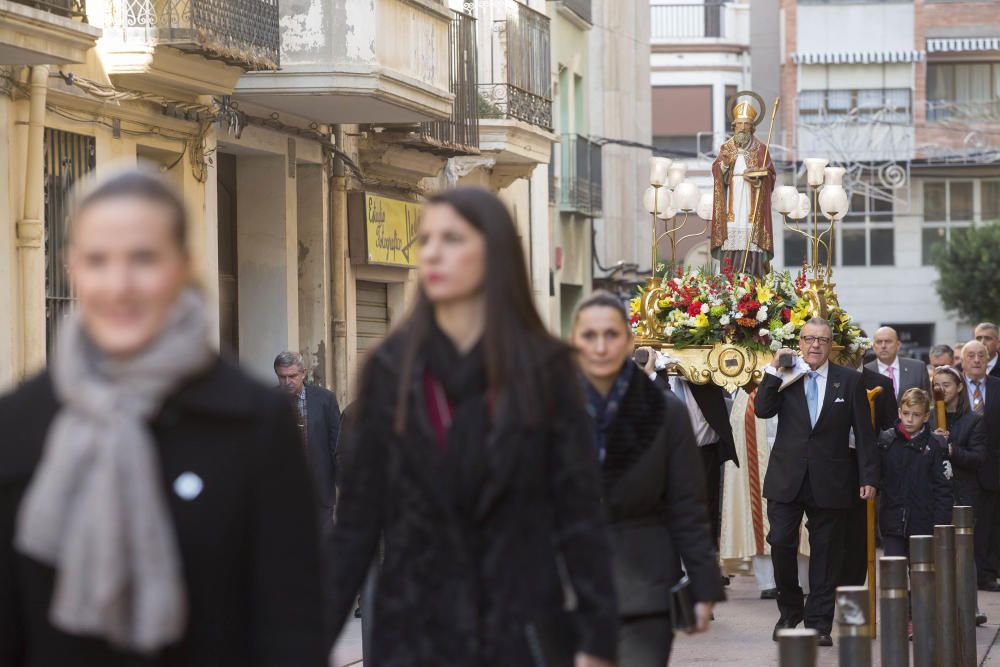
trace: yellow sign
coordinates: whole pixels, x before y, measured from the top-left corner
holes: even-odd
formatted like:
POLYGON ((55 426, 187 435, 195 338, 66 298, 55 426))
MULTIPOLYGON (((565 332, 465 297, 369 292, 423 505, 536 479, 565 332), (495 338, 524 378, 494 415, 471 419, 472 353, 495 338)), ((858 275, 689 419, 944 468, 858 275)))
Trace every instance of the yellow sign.
POLYGON ((421 204, 383 197, 369 193, 364 193, 364 211, 367 263, 411 268, 416 266, 417 242, 417 225, 421 208, 421 204))

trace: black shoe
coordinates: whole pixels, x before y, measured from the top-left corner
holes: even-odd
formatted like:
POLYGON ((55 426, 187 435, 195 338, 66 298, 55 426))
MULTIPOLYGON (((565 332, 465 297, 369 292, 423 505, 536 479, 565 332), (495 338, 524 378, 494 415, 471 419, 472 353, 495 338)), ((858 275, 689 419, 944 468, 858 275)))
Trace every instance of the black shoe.
POLYGON ((979 626, 985 625, 988 619, 986 615, 980 611, 977 610, 975 618, 976 625, 979 626))
POLYGON ((362 618, 362 611, 360 606, 358 606, 354 611, 354 617, 358 619, 362 618))
POLYGON ((730 586, 731 582, 731 577, 727 576, 722 576, 721 579, 721 583, 723 587, 727 587, 730 586))
POLYGON ((776 600, 778 596, 778 589, 776 588, 764 589, 760 594, 760 599, 765 600, 776 600))
POLYGON ((978 588, 980 591, 993 592, 1000 592, 1000 584, 995 580, 984 582, 979 584, 978 588))
POLYGON ((793 629, 802 621, 798 620, 793 621, 791 620, 779 619, 774 628, 772 635, 772 640, 776 642, 778 639, 778 631, 788 629, 793 629))
POLYGON ((818 637, 818 646, 823 647, 833 647, 833 641, 831 635, 826 633, 820 633, 818 637))

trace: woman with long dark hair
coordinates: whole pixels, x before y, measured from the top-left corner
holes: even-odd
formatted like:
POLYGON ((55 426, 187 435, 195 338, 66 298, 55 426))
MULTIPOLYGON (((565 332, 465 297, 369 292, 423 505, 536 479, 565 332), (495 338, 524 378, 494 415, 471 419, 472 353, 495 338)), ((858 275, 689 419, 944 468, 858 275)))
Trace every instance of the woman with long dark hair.
POLYGON ((665 667, 669 658, 673 637, 670 613, 671 587, 681 579, 681 557, 688 576, 691 599, 695 602, 696 622, 691 632, 707 631, 714 602, 724 600, 717 553, 712 540, 702 468, 686 406, 675 394, 664 392, 632 361, 633 339, 626 310, 620 300, 608 292, 596 292, 577 306, 571 338, 576 348, 601 463, 605 503, 611 530, 614 575, 621 619, 618 647, 620 667, 665 667))
POLYGON ((548 335, 533 305, 522 248, 508 211, 492 193, 476 188, 460 188, 429 199, 419 225, 418 291, 412 312, 367 361, 338 467, 339 494, 335 520, 333 570, 337 619, 346 618, 382 537, 384 552, 373 606, 364 608, 373 625, 373 651, 364 661, 376 667, 523 667, 561 650, 579 667, 609 666, 614 660, 616 619, 609 550, 600 511, 600 485, 596 454, 568 348, 548 335), (572 628, 560 623, 566 601, 557 556, 561 556, 576 598, 572 628))
POLYGON ((953 367, 945 365, 933 369, 933 388, 945 402, 947 424, 937 424, 937 411, 932 409, 931 425, 937 434, 945 438, 948 450, 947 455, 953 470, 952 486, 956 505, 978 506, 979 491, 978 470, 986 462, 988 442, 985 424, 981 416, 971 410, 965 382, 962 373, 953 367))
POLYGON ((192 285, 192 267, 186 244, 187 222, 183 202, 160 177, 134 168, 101 180, 82 194, 69 222, 68 271, 77 299, 74 314, 62 324, 49 368, 0 401, 0 667, 264 667, 325 665, 316 510, 296 422, 287 398, 256 383, 216 354, 205 298, 192 285))

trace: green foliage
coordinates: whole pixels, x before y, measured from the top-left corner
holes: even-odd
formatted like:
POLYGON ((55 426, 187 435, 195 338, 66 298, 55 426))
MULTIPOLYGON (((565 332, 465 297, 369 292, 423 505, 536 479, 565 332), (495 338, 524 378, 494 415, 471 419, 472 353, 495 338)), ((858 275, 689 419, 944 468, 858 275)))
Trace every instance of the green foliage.
POLYGON ((947 308, 956 310, 965 319, 972 322, 985 321, 997 321, 1000 317, 1000 240, 1000 221, 965 230, 960 234, 953 234, 947 247, 939 248, 935 256, 935 264, 938 269, 940 276, 935 286, 942 301, 947 308))

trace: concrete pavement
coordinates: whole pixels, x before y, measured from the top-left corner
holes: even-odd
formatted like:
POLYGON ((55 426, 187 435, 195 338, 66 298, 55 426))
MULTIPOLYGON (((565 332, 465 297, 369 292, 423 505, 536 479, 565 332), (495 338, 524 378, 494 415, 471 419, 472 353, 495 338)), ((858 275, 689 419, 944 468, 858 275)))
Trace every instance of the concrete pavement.
MULTIPOLYGON (((761 601, 753 577, 736 577, 727 591, 729 600, 717 607, 716 620, 708 634, 696 636, 677 636, 670 665, 738 665, 742 667, 777 667, 777 647, 771 639, 771 633, 778 616, 775 601, 761 601)), ((1000 631, 1000 593, 987 593, 979 592, 980 607, 988 616, 988 624, 977 629, 978 654, 981 667, 1000 667, 1000 646, 997 642, 1000 631)), ((335 650, 336 660, 331 661, 331 667, 361 667, 361 621, 351 620, 335 650)), ((837 667, 836 629, 834 635, 834 648, 820 648, 818 667, 837 667)), ((874 666, 880 665, 878 639, 873 648, 874 666)))

